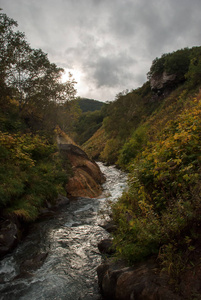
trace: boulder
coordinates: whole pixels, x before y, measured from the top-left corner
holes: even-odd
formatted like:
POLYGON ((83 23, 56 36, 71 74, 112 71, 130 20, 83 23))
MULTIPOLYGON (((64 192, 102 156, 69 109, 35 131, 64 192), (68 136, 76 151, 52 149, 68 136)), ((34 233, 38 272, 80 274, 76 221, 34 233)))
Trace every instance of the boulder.
POLYGON ((63 206, 68 205, 70 202, 69 198, 68 198, 64 196, 59 194, 57 199, 56 200, 55 205, 54 203, 54 208, 59 208, 63 206))
POLYGON ((98 196, 102 194, 102 189, 101 185, 105 179, 103 175, 100 170, 99 166, 93 161, 89 159, 87 155, 83 150, 76 146, 72 144, 59 144, 60 153, 63 157, 67 157, 72 167, 73 172, 73 176, 69 180, 66 186, 67 195, 74 197, 84 197, 93 198, 98 196))
POLYGON ((107 232, 112 233, 116 231, 117 229, 117 225, 114 225, 116 224, 112 221, 107 221, 109 222, 105 222, 103 225, 99 225, 107 231, 107 232))
POLYGON ((0 222, 0 257, 1 257, 10 252, 17 244, 19 240, 20 234, 20 232, 19 225, 11 219, 7 218, 8 219, 2 219, 0 222))
POLYGON ((41 267, 43 264, 48 255, 48 253, 46 252, 42 253, 39 253, 34 255, 28 259, 23 262, 20 266, 20 270, 21 272, 34 271, 41 267))
POLYGON ((106 254, 111 255, 115 253, 115 250, 113 244, 112 239, 105 239, 101 240, 98 244, 98 248, 101 254, 106 254))
POLYGON ((118 265, 117 263, 111 262, 105 263, 99 266, 97 270, 99 286, 104 297, 104 299, 117 300, 136 300, 134 299, 143 300, 178 300, 183 299, 177 295, 173 292, 168 284, 168 280, 166 276, 160 273, 159 269, 156 264, 151 261, 139 264, 132 267, 125 267, 125 265, 118 265))

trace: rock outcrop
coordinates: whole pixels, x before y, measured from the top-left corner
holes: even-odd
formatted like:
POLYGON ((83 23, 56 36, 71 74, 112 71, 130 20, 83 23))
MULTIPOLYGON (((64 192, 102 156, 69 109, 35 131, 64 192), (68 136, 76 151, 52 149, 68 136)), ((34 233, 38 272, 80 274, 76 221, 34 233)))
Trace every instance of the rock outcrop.
POLYGON ((139 264, 134 267, 125 267, 123 263, 116 263, 112 262, 108 263, 107 262, 99 266, 97 270, 98 276, 99 285, 102 293, 105 299, 112 300, 132 300, 136 299, 141 300, 178 300, 183 299, 174 293, 169 287, 167 277, 159 272, 159 270, 154 262, 150 261, 148 262, 139 264))
POLYGON ((19 224, 13 220, 8 218, 7 218, 0 220, 0 257, 1 257, 10 252, 17 244, 19 242, 21 233, 20 232, 19 224))
POLYGON ((101 240, 98 244, 98 248, 101 254, 104 254, 111 255, 115 253, 115 248, 113 247, 113 243, 112 239, 105 239, 101 240))
POLYGON ((104 182, 105 178, 101 172, 99 167, 95 162, 90 160, 85 152, 78 147, 72 144, 59 144, 60 153, 63 157, 67 157, 72 167, 73 172, 73 176, 69 180, 66 186, 67 195, 74 197, 86 197, 93 198, 99 196, 102 192, 101 184, 104 182))
POLYGON ((177 82, 176 74, 167 74, 165 71, 161 74, 155 74, 151 77, 150 82, 151 89, 154 91, 164 90, 166 88, 170 87, 175 84, 176 80, 177 82))

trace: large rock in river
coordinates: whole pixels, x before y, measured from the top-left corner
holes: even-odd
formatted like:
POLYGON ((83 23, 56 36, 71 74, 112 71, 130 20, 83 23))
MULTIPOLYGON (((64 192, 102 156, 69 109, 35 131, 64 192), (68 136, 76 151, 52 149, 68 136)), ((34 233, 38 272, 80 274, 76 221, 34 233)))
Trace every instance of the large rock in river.
POLYGON ((20 237, 20 231, 18 222, 8 218, 3 218, 1 219, 0 220, 0 257, 1 257, 8 253, 16 246, 19 241, 20 237))
POLYGON ((101 184, 103 183, 105 179, 103 175, 100 170, 99 166, 93 161, 89 159, 86 153, 78 147, 72 144, 59 144, 60 151, 63 157, 67 157, 71 164, 73 171, 73 176, 69 180, 66 186, 67 195, 75 197, 86 197, 93 198, 99 196, 102 192, 101 184))

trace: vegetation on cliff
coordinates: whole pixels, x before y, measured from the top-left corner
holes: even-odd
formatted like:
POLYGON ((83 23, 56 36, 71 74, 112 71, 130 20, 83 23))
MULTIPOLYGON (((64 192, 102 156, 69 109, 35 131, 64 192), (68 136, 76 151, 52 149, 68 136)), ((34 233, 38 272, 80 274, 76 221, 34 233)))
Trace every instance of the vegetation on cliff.
MULTIPOLYGON (((160 248, 160 254, 163 258, 168 255, 168 250, 181 251, 185 253, 194 249, 195 240, 199 238, 198 230, 200 221, 200 210, 201 206, 200 191, 201 176, 200 172, 201 160, 200 142, 201 124, 201 95, 194 97, 185 102, 181 113, 175 119, 169 120, 162 130, 156 133, 155 137, 151 140, 146 145, 129 165, 130 176, 129 185, 129 189, 123 196, 117 204, 113 206, 115 219, 119 225, 119 230, 116 236, 117 250, 131 262, 141 259, 151 254, 158 254, 160 248)), ((170 260, 173 257, 165 257, 170 260)))

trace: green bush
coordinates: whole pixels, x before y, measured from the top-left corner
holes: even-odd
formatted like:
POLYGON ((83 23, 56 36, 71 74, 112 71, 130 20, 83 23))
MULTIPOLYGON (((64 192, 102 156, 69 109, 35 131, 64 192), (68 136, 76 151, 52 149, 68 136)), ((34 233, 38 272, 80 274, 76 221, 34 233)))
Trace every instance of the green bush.
POLYGON ((101 152, 100 157, 101 160, 106 162, 110 164, 115 164, 117 160, 119 154, 119 150, 121 147, 121 141, 118 139, 112 138, 114 139, 108 139, 106 142, 106 144, 103 151, 101 152))
POLYGON ((120 151, 118 159, 117 164, 124 168, 130 163, 132 159, 134 159, 137 155, 142 149, 146 142, 146 130, 147 130, 145 126, 141 126, 139 127, 138 127, 132 136, 123 146, 120 151))
MULTIPOLYGON (((164 249, 161 258, 164 264, 168 262, 169 253, 166 246, 170 244, 174 245, 174 254, 178 255, 184 251, 190 251, 186 242, 186 236, 193 240, 192 232, 193 224, 200 223, 201 197, 200 187, 201 185, 201 116, 201 96, 199 95, 195 98, 186 99, 185 106, 183 110, 174 121, 169 121, 166 126, 155 138, 153 142, 149 142, 144 150, 137 155, 130 166, 129 189, 113 207, 113 212, 114 218, 118 226, 118 230, 115 236, 115 241, 118 253, 130 262, 134 262, 154 254, 159 254, 160 249, 164 249), (179 243, 175 242, 179 239, 179 243)), ((180 266, 175 266, 174 273, 180 266)))
POLYGON ((0 132, 0 207, 4 213, 15 214, 20 216, 27 220, 34 220, 38 215, 40 208, 46 204, 46 201, 53 201, 57 197, 58 193, 64 192, 63 186, 67 181, 67 172, 63 170, 63 164, 61 158, 55 153, 56 149, 55 145, 50 144, 46 139, 35 135, 27 134, 21 135, 4 133, 0 132))

